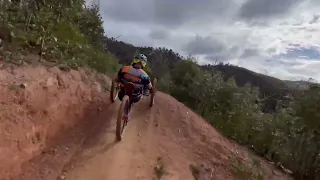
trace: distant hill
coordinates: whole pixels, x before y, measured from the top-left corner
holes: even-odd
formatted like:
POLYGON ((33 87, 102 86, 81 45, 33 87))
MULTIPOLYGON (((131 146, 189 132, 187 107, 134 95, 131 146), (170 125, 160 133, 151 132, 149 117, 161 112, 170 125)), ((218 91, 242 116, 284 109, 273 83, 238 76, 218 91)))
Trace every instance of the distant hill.
POLYGON ((249 83, 254 86, 256 86, 262 88, 287 89, 288 87, 285 82, 279 79, 265 75, 254 72, 244 68, 228 64, 219 64, 217 65, 206 65, 202 66, 202 67, 207 70, 211 70, 209 69, 220 71, 223 75, 225 79, 225 80, 229 78, 234 77, 238 86, 243 86, 247 83, 249 83))
POLYGON ((286 84, 285 82, 279 79, 254 72, 244 68, 232 65, 222 64, 212 66, 214 65, 206 65, 201 67, 207 70, 213 70, 221 72, 224 80, 234 77, 235 81, 238 86, 244 86, 246 83, 259 88, 261 95, 261 99, 265 99, 264 106, 264 112, 275 112, 277 104, 277 100, 283 100, 286 95, 290 92, 290 88, 286 84))
MULTIPOLYGON (((202 65, 201 68, 205 70, 212 71, 220 71, 222 74, 225 81, 233 76, 238 86, 243 86, 248 83, 260 89, 261 99, 266 98, 264 104, 265 104, 264 109, 265 112, 273 112, 276 110, 277 100, 282 100, 289 93, 293 90, 304 90, 308 88, 309 84, 303 81, 283 81, 279 79, 265 75, 254 72, 244 68, 232 65, 226 64, 220 64, 216 65, 202 65)), ((153 75, 159 78, 163 77, 171 69, 180 61, 181 61, 185 58, 179 54, 174 52, 170 49, 164 48, 142 47, 135 47, 134 45, 119 41, 112 38, 107 40, 107 49, 119 59, 121 64, 126 64, 130 63, 134 54, 138 52, 148 55, 149 65, 153 75)))
POLYGON ((292 89, 305 90, 309 89, 309 87, 314 83, 312 83, 305 81, 294 81, 284 80, 284 82, 288 87, 292 89))
POLYGON ((149 67, 152 71, 152 75, 156 76, 157 77, 161 77, 166 73, 172 68, 173 68, 176 63, 184 59, 180 54, 176 53, 171 49, 164 48, 142 47, 136 47, 131 44, 116 40, 112 38, 108 38, 106 43, 107 45, 107 50, 116 56, 119 60, 121 64, 127 64, 131 63, 132 59, 133 56, 137 53, 141 53, 145 54, 148 58, 148 65, 149 67))

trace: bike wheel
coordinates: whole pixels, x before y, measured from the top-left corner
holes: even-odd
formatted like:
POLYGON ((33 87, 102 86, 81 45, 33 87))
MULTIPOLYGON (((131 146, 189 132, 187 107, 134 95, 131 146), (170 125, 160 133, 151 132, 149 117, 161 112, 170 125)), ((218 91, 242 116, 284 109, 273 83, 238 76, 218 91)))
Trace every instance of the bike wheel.
POLYGON ((112 103, 114 103, 118 95, 118 91, 119 93, 118 88, 118 83, 116 83, 113 79, 111 86, 110 95, 110 99, 112 103))
POLYGON ((150 97, 149 107, 152 107, 154 105, 154 101, 156 90, 157 79, 155 77, 152 81, 153 90, 150 97))
POLYGON ((122 139, 123 134, 125 126, 126 126, 127 121, 124 120, 124 115, 129 115, 126 113, 128 113, 126 108, 128 108, 130 102, 129 101, 129 96, 125 95, 123 98, 118 111, 118 114, 116 128, 116 137, 118 141, 121 141, 122 139))

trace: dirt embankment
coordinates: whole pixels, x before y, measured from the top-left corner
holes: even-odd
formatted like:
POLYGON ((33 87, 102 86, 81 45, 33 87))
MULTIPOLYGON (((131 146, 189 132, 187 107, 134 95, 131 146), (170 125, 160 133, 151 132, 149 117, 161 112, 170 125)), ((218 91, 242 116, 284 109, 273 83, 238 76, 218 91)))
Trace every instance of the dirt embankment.
MULTIPOLYGON (((13 65, 0 62, 0 166, 0 179, 8 179, 13 177, 20 173, 26 173, 23 171, 33 171, 29 167, 36 166, 40 163, 30 161, 40 155, 47 154, 58 154, 57 149, 52 148, 56 143, 59 138, 66 143, 72 141, 75 145, 81 141, 84 137, 86 132, 96 123, 96 119, 90 119, 89 117, 96 117, 103 108, 107 106, 107 97, 103 96, 103 92, 108 84, 108 78, 94 73, 88 70, 71 71, 63 71, 56 67, 46 68, 42 66, 24 67, 17 67, 13 65), (59 135, 65 135, 60 138, 59 135)), ((71 157, 72 149, 63 151, 64 161, 68 161, 68 157, 71 157)), ((59 166, 55 168, 59 172, 59 166)), ((46 174, 46 172, 41 173, 46 174)))
POLYGON ((108 94, 105 90, 111 80, 106 77, 84 70, 65 72, 57 68, 33 67, 16 67, 6 64, 0 64, 0 161, 0 179, 9 180, 129 180, 218 180, 255 179, 278 180, 287 180, 292 179, 278 170, 270 163, 254 155, 244 148, 225 138, 203 119, 185 106, 168 95, 158 92, 155 100, 155 104, 150 110, 147 97, 133 107, 133 111, 122 142, 115 142, 116 119, 119 102, 109 104, 108 94))

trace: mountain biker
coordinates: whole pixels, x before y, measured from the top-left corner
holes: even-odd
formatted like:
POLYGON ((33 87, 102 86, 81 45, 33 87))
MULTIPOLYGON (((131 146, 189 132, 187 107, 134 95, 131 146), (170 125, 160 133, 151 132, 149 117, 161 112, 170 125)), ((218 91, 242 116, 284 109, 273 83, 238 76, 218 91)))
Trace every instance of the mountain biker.
POLYGON ((143 89, 143 93, 144 95, 148 95, 148 91, 149 89, 152 93, 153 88, 148 75, 143 69, 146 66, 147 62, 147 57, 143 54, 139 54, 133 58, 132 64, 127 66, 123 66, 119 71, 117 76, 115 79, 116 82, 120 84, 120 90, 118 94, 118 97, 121 102, 125 94, 124 85, 127 82, 131 82, 135 84, 136 89, 137 90, 133 92, 131 99, 133 103, 137 103, 142 97, 141 91, 138 90, 141 88, 143 89))

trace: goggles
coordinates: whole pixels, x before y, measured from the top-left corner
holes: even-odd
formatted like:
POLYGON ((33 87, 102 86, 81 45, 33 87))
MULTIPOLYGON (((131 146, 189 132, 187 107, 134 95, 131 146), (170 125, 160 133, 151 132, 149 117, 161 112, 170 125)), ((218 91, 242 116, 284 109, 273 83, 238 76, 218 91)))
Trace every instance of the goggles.
POLYGON ((143 67, 145 67, 147 63, 144 61, 142 61, 138 59, 133 59, 133 63, 141 63, 143 67))

